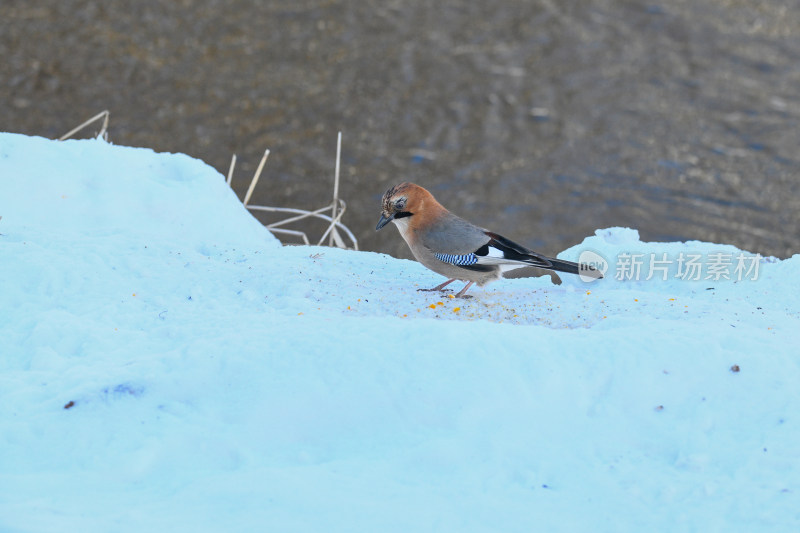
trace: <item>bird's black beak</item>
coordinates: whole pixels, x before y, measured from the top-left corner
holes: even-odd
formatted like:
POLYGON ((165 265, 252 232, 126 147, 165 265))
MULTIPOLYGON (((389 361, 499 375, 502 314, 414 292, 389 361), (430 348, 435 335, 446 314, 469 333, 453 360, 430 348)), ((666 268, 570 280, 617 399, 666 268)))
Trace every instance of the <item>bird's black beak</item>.
POLYGON ((383 213, 376 227, 376 231, 377 231, 383 228, 383 227, 394 219, 394 215, 386 216, 383 213))

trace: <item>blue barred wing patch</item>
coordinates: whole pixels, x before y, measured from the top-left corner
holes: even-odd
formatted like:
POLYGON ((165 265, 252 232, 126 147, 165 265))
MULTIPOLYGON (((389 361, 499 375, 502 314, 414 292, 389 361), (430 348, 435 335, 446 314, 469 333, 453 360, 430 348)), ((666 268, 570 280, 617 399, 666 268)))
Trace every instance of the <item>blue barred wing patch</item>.
POLYGON ((440 260, 447 263, 459 266, 468 266, 476 264, 478 260, 476 254, 472 253, 460 255, 452 254, 447 254, 435 253, 435 257, 440 260))

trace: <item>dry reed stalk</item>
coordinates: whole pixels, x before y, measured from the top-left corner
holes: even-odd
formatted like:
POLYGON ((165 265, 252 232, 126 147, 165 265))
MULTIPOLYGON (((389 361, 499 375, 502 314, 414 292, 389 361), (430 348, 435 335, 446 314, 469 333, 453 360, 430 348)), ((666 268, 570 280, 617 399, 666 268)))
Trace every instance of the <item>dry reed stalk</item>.
POLYGON ((107 130, 110 112, 108 110, 104 110, 73 129, 59 138, 59 142, 70 138, 71 136, 80 131, 87 126, 100 119, 103 118, 102 126, 100 131, 97 135, 97 137, 103 137, 104 140, 107 140, 107 130))
POLYGON ((235 166, 237 159, 237 158, 236 154, 233 154, 232 157, 229 169, 227 176, 226 182, 229 187, 231 187, 232 179, 235 166))
MULTIPOLYGON (((332 219, 337 222, 338 195, 339 187, 340 164, 341 150, 342 134, 339 130, 337 138, 337 147, 335 167, 334 186, 332 209, 332 219)), ((341 239, 337 233, 333 223, 329 228, 330 235, 329 246, 333 245, 335 240, 341 242, 341 239)), ((325 236, 323 236, 320 243, 324 240, 325 236)))
MULTIPOLYGON (((338 131, 335 169, 333 199, 330 204, 314 211, 298 209, 249 205, 250 200, 262 172, 270 151, 266 150, 251 181, 243 201, 244 206, 251 211, 258 211, 274 213, 286 213, 296 215, 264 226, 272 232, 296 236, 301 238, 306 245, 311 245, 307 236, 303 231, 285 229, 278 227, 309 218, 317 218, 330 223, 317 244, 321 245, 329 237, 329 246, 336 246, 342 248, 348 248, 340 233, 340 229, 352 241, 354 250, 358 250, 358 244, 354 234, 340 221, 346 209, 346 203, 339 198, 339 189, 341 158, 341 146, 342 134, 338 131), (324 214, 327 210, 331 210, 331 216, 324 214)), ((227 177, 227 185, 231 186, 237 155, 233 154, 227 177)))
POLYGON ((244 199, 243 203, 246 207, 249 202, 251 196, 259 179, 264 166, 270 152, 267 148, 258 166, 244 199))

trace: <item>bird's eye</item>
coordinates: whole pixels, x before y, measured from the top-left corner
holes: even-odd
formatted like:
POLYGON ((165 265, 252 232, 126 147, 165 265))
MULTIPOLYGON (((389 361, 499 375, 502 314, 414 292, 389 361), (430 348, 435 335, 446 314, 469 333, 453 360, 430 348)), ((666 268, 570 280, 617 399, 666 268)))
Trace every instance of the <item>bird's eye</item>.
POLYGON ((400 198, 396 200, 394 205, 396 210, 401 210, 405 208, 406 202, 406 198, 400 198))

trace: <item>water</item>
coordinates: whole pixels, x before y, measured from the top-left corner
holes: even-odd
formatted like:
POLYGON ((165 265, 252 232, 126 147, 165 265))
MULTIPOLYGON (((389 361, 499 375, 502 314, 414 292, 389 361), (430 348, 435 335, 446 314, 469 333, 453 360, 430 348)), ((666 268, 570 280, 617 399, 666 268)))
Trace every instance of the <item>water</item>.
POLYGON ((303 208, 321 208, 331 196, 337 130, 344 131, 341 195, 349 206, 344 221, 357 235, 362 248, 411 257, 395 231, 375 233, 380 197, 387 187, 405 179, 425 185, 452 211, 549 255, 579 242, 596 228, 617 225, 637 227, 646 240, 706 240, 730 243, 751 251, 784 257, 800 251, 800 199, 797 176, 800 170, 800 12, 798 2, 715 0, 675 2, 541 0, 536 2, 380 1, 150 1, 3 0, 0 6, 0 130, 56 137, 103 109, 111 110, 110 138, 115 143, 189 153, 226 173, 233 152, 240 157, 234 185, 241 198, 265 148, 272 151, 252 203, 303 208))

